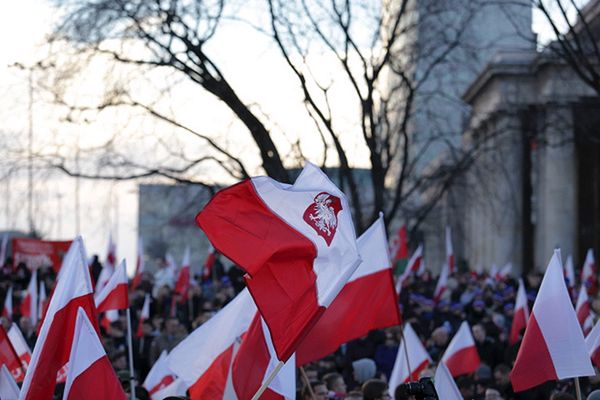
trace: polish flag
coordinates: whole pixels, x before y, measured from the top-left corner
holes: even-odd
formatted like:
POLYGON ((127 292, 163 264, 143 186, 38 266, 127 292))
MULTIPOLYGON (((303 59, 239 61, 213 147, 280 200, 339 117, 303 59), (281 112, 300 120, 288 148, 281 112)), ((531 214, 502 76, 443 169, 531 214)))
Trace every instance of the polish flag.
POLYGON ((455 272, 455 262, 452 243, 451 230, 449 226, 446 226, 446 233, 445 237, 446 241, 446 251, 447 263, 449 271, 449 275, 455 272))
POLYGON ((96 292, 94 299, 97 311, 98 312, 104 312, 110 310, 122 310, 127 309, 129 305, 128 292, 128 280, 126 272, 126 264, 125 260, 122 260, 118 267, 102 289, 96 292))
POLYGON ((100 325, 104 328, 105 332, 109 332, 112 323, 118 320, 119 318, 119 312, 116 310, 108 310, 103 313, 100 321, 100 325))
POLYGON ((510 262, 506 264, 496 273, 495 278, 498 281, 503 281, 508 278, 512 273, 512 268, 513 270, 512 262, 511 264, 510 262))
POLYGON ((242 336, 248 329, 257 310, 248 290, 244 290, 206 322, 196 329, 174 348, 167 357, 169 369, 185 382, 188 388, 192 399, 213 398, 222 398, 231 362, 234 344, 240 342, 242 336))
POLYGON ((595 266, 595 261, 593 251, 590 247, 587 252, 581 274, 581 282, 590 292, 595 293, 597 286, 595 276, 596 267, 595 266))
POLYGON ((436 372, 434 376, 434 386, 438 394, 443 396, 443 400, 463 400, 463 397, 454 380, 450 372, 444 363, 439 363, 436 369, 436 372))
POLYGON ((447 289, 448 278, 449 274, 449 269, 448 264, 443 264, 434 292, 433 299, 436 303, 440 301, 447 289))
POLYGON ((73 336, 73 341, 70 353, 69 366, 62 400, 77 400, 128 399, 111 364, 94 327, 88 318, 85 311, 80 307, 78 311, 73 336))
POLYGON ((138 323, 138 327, 136 333, 136 337, 139 337, 138 338, 143 336, 143 328, 142 328, 144 321, 146 321, 150 316, 150 299, 151 301, 149 294, 145 294, 145 298, 140 315, 138 323))
POLYGON ((519 278, 519 283, 516 300, 515 308, 509 339, 509 344, 514 344, 519 340, 519 336, 521 332, 525 329, 529 317, 529 313, 528 302, 523 280, 519 278))
POLYGON ((322 358, 334 352, 342 344, 363 336, 373 329, 378 329, 401 324, 401 319, 394 287, 392 266, 389 258, 383 217, 381 215, 357 240, 359 253, 362 261, 342 290, 301 342, 296 351, 296 360, 299 366, 322 358))
POLYGON ((24 373, 19 357, 10 340, 7 333, 4 328, 0 324, 0 365, 6 365, 12 376, 17 382, 21 382, 24 377, 24 373))
POLYGON ((392 391, 399 385, 406 382, 418 380, 421 372, 431 363, 431 358, 409 322, 404 325, 403 334, 403 339, 400 344, 394 365, 390 377, 389 386, 392 391))
POLYGON ((14 349, 17 354, 24 372, 26 372, 28 368, 31 361, 31 350, 28 345, 23 336, 18 326, 14 322, 11 327, 7 333, 9 339, 14 349))
POLYGON ((396 285, 396 292, 399 294, 401 291, 403 282, 413 273, 416 273, 419 269, 422 261, 423 255, 423 245, 419 244, 417 248, 413 253, 407 264, 406 268, 403 273, 398 279, 396 285))
POLYGON ((569 296, 562 271, 561 259, 559 250, 555 250, 547 268, 531 313, 517 357, 510 375, 511 382, 515 392, 523 391, 549 380, 557 380, 574 377, 594 375, 594 370, 591 364, 584 338, 569 296))
POLYGON ((176 282, 175 286, 174 291, 181 296, 182 302, 187 301, 188 297, 188 293, 190 286, 190 249, 188 245, 185 249, 182 263, 176 282))
POLYGON ((38 319, 38 309, 37 311, 38 303, 37 280, 37 269, 32 272, 30 280, 20 307, 21 315, 30 318, 33 326, 36 326, 38 319))
POLYGON ((143 240, 141 236, 138 238, 137 255, 135 274, 131 284, 131 290, 135 290, 141 281, 145 266, 144 259, 144 253, 143 240))
POLYGON ((455 377, 466 374, 474 373, 480 365, 480 360, 468 321, 463 321, 454 337, 450 342, 441 360, 446 366, 453 377, 455 377))
POLYGON ((575 309, 578 322, 582 328, 584 336, 588 334, 592 328, 593 324, 593 318, 590 318, 590 304, 586 288, 583 284, 580 289, 575 309))
POLYGON ((402 225, 398 231, 396 237, 394 237, 391 248, 391 252, 393 255, 393 260, 394 264, 401 260, 408 258, 408 248, 407 233, 405 225, 402 225))
POLYGON ((0 399, 15 400, 19 398, 20 393, 19 388, 13 377, 5 365, 1 364, 0 367, 0 399))
POLYGON ((170 391, 176 391, 172 395, 185 395, 186 390, 185 385, 181 385, 181 380, 177 378, 173 372, 169 368, 167 362, 167 351, 163 350, 159 357, 148 373, 148 374, 142 385, 148 392, 152 400, 162 400, 165 395, 165 389, 175 385, 170 391), (182 386, 182 390, 177 390, 181 388, 182 386))
POLYGON ((208 254, 203 266, 203 270, 202 277, 203 281, 206 281, 210 279, 212 275, 212 270, 214 265, 216 261, 216 251, 212 245, 209 245, 208 254))
POLYGON ((13 290, 12 286, 9 286, 9 287, 6 294, 2 311, 1 316, 5 317, 11 321, 12 321, 13 309, 13 303, 12 299, 13 295, 13 290))
POLYGON ((600 368, 600 321, 598 321, 590 332, 585 338, 585 341, 587 349, 592 361, 596 367, 600 368))
POLYGON ((113 269, 113 271, 116 266, 116 245, 113 240, 112 235, 113 234, 109 233, 109 240, 108 244, 106 260, 105 264, 113 269))
POLYGON ((246 283, 269 329, 279 360, 288 360, 302 338, 338 294, 360 263, 350 208, 343 193, 313 164, 307 163, 294 185, 283 184, 266 177, 251 178, 218 192, 197 216, 196 220, 217 250, 247 271, 246 283))
POLYGON ((568 287, 572 289, 575 287, 575 277, 574 266, 573 262, 572 255, 569 255, 566 260, 566 262, 564 266, 564 275, 567 282, 568 287))
POLYGON ((86 252, 81 237, 77 237, 72 243, 63 260, 57 283, 49 304, 46 316, 41 325, 40 331, 27 373, 22 387, 21 400, 51 399, 55 386, 57 374, 69 359, 78 307, 83 307, 91 321, 96 321, 96 312, 92 294, 93 292, 87 262, 86 252))
POLYGON ((43 319, 47 310, 48 304, 48 299, 47 297, 45 285, 43 281, 39 283, 39 288, 38 311, 38 319, 43 321, 43 319))

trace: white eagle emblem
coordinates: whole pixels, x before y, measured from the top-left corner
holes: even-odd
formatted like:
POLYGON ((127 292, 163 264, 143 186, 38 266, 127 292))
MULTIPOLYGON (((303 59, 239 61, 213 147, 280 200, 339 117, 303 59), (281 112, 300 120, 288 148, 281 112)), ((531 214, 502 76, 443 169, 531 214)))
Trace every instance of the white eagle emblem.
POLYGON ((338 224, 337 213, 342 209, 340 199, 337 197, 325 192, 321 192, 314 198, 314 202, 307 208, 304 214, 304 220, 315 229, 318 234, 324 238, 328 246, 329 246, 335 234, 338 224))

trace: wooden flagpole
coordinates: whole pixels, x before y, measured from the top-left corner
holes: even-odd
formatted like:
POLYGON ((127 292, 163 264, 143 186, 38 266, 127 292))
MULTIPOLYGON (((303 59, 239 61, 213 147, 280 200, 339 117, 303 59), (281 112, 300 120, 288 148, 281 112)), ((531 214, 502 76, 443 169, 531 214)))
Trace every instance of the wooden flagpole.
POLYGON ((272 381, 277 375, 281 369, 283 367, 284 363, 283 361, 279 361, 279 362, 267 379, 252 398, 252 400, 258 400, 263 393, 267 388, 272 381))
POLYGON ((301 375, 307 386, 309 392, 312 399, 315 400, 315 395, 309 380, 304 368, 302 367, 304 366, 300 366, 299 370, 300 368, 301 375))
POLYGON ((128 351, 129 362, 130 382, 131 391, 130 392, 130 396, 131 400, 135 400, 136 397, 135 392, 135 378, 133 360, 132 336, 132 335, 130 309, 129 306, 126 310, 127 320, 127 327, 128 335, 127 339, 128 351))
POLYGON ((579 378, 577 377, 574 378, 576 392, 576 396, 577 400, 582 400, 581 390, 580 385, 579 378))

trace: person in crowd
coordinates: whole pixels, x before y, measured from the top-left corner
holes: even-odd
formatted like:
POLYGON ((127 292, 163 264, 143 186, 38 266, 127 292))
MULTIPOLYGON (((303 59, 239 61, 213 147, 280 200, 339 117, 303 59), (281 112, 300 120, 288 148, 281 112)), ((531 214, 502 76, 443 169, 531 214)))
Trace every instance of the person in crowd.
POLYGON ((321 381, 310 382, 310 386, 305 386, 301 393, 303 400, 328 400, 328 391, 326 385, 321 381))
POLYGON ((335 372, 331 372, 324 375, 322 379, 326 385, 329 392, 329 399, 345 399, 347 387, 343 377, 340 373, 335 372))
POLYGON ((391 399, 389 392, 387 383, 385 381, 378 379, 369 379, 362 385, 361 392, 362 390, 364 400, 387 400, 391 399))

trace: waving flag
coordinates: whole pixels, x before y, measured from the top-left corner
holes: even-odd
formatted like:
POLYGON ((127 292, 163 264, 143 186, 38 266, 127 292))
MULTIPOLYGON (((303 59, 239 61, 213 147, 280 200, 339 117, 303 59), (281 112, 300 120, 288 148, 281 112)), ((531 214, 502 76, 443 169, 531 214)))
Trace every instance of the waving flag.
POLYGON ((70 353, 69 366, 62 400, 98 400, 105 399, 126 400, 127 397, 106 354, 95 329, 92 325, 83 309, 79 308, 73 334, 73 341, 70 353))
POLYGON ((529 310, 527 298, 523 281, 522 279, 519 279, 519 285, 517 293, 515 308, 511 329, 509 337, 509 344, 515 344, 519 339, 519 335, 526 326, 529 315, 529 310))
POLYGON ((320 359, 333 352, 342 344, 365 335, 371 330, 399 325, 401 321, 393 280, 392 268, 387 249, 387 240, 382 216, 358 238, 357 243, 362 262, 342 290, 300 344, 296 351, 296 362, 300 365, 320 359))
POLYGON ((26 372, 30 363, 31 359, 31 351, 20 330, 18 326, 14 322, 7 333, 7 334, 10 341, 19 359, 24 372, 26 372))
POLYGON ((190 286, 190 249, 188 245, 185 250, 182 263, 176 282, 174 291, 182 297, 182 301, 187 301, 188 297, 188 293, 190 286))
POLYGON ((334 299, 360 263, 350 208, 343 193, 316 167, 308 162, 293 186, 283 184, 266 177, 252 178, 218 192, 198 215, 195 220, 205 232, 216 249, 247 271, 246 283, 259 309, 269 328, 279 360, 287 360, 305 334, 334 299))
POLYGON ((585 338, 585 341, 587 349, 592 361, 596 367, 600 368, 600 321, 598 321, 590 332, 585 338))
POLYGON ((593 318, 591 315, 589 298, 588 296, 586 287, 582 285, 579 293, 575 309, 577 319, 581 326, 584 336, 588 334, 591 330, 593 326, 593 318))
POLYGON ((9 287, 6 294, 2 311, 1 316, 5 317, 12 321, 13 309, 13 300, 12 302, 13 291, 12 286, 9 286, 9 287))
POLYGON ((73 338, 74 327, 78 308, 83 307, 91 321, 96 321, 96 313, 92 293, 92 288, 83 241, 79 236, 73 242, 63 261, 55 289, 51 298, 46 315, 40 329, 39 335, 21 391, 21 400, 36 400, 51 399, 55 386, 58 371, 68 362, 73 338))
POLYGON ((136 337, 139 337, 138 338, 143 336, 143 325, 144 321, 148 320, 150 316, 150 295, 146 294, 139 318, 137 331, 136 332, 136 337))
POLYGON ((38 320, 43 320, 44 317, 49 303, 48 302, 45 285, 43 281, 42 280, 39 284, 39 291, 38 308, 37 306, 38 314, 38 320))
POLYGON ((396 293, 400 294, 402 287, 403 283, 412 273, 416 273, 420 268, 422 262, 423 254, 423 245, 419 243, 419 245, 412 255, 407 264, 407 266, 402 275, 398 277, 396 285, 396 293))
POLYGON ((455 335, 450 342, 441 359, 442 362, 445 363, 452 376, 455 377, 466 374, 474 373, 480 365, 480 360, 474 340, 468 322, 463 321, 455 335))
POLYGON ((439 363, 436 369, 436 372, 434 376, 434 385, 437 393, 442 396, 444 400, 463 400, 463 397, 454 380, 450 372, 444 363, 439 363))
POLYGON ((446 241, 446 253, 448 269, 448 273, 451 274, 455 272, 455 261, 452 242, 451 230, 449 226, 446 226, 446 233, 445 237, 446 241))
POLYGON ((202 280, 205 281, 209 280, 211 278, 212 274, 213 267, 216 261, 216 251, 212 245, 209 245, 208 254, 203 266, 202 280))
POLYGON ((159 357, 150 370, 142 385, 148 392, 152 400, 162 400, 166 395, 164 390, 174 385, 176 385, 169 390, 175 392, 169 395, 185 395, 186 387, 179 382, 181 382, 169 368, 167 362, 167 351, 163 350, 159 357))
POLYGON ((18 382, 22 381, 24 376, 24 372, 19 358, 17 353, 12 344, 5 329, 0 324, 0 365, 6 365, 14 379, 18 382))
POLYGON ((18 399, 20 394, 19 388, 13 377, 6 367, 5 365, 0 365, 0 399, 13 400, 18 399))
POLYGON ((594 375, 594 370, 591 364, 587 347, 564 281, 560 256, 560 251, 556 250, 550 261, 537 295, 517 357, 510 375, 511 382, 515 392, 523 391, 549 380, 556 380, 574 377, 594 375))
POLYGON ((435 303, 439 302, 446 291, 447 290, 448 278, 450 272, 447 264, 443 264, 434 292, 434 297, 433 299, 435 303))
POLYGON ((20 309, 21 311, 21 315, 30 318, 33 326, 37 325, 38 317, 38 302, 37 279, 37 270, 33 270, 27 289, 26 289, 24 298, 22 300, 20 309))
POLYGON ((128 281, 126 273, 126 263, 124 259, 119 265, 104 287, 99 291, 97 291, 94 297, 95 305, 96 303, 97 312, 104 312, 110 310, 120 310, 127 309, 129 305, 128 292, 128 281))
POLYGON ((141 236, 138 238, 137 255, 135 274, 131 284, 131 289, 136 291, 137 286, 140 284, 144 270, 145 266, 144 259, 144 253, 143 240, 141 236))
POLYGON ((397 386, 406 382, 418 380, 421 372, 431 363, 431 359, 427 351, 413 329, 410 323, 406 323, 403 330, 403 340, 400 344, 392 372, 390 376, 389 385, 391 391, 395 390, 397 386))

